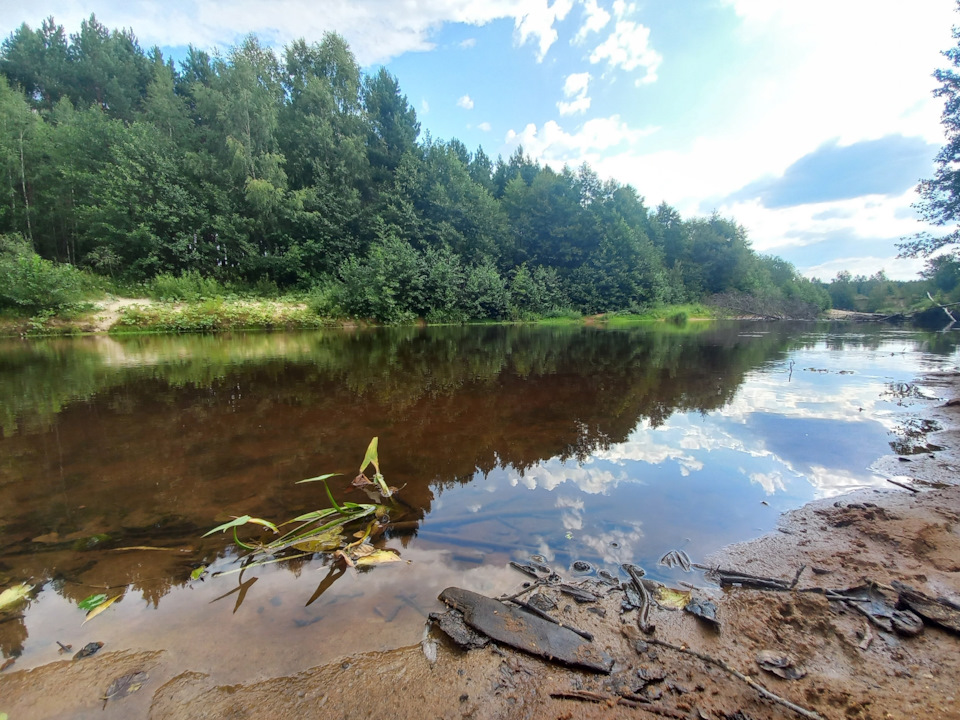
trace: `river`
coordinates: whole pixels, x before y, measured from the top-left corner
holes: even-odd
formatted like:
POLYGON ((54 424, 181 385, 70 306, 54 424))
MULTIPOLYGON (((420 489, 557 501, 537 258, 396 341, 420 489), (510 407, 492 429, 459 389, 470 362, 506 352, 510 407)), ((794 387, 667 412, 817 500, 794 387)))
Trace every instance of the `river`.
POLYGON ((887 483, 871 466, 883 454, 937 451, 908 419, 912 404, 931 401, 932 392, 912 383, 920 373, 956 367, 958 346, 953 336, 884 326, 728 322, 630 327, 477 326, 195 336, 139 336, 0 341, 0 589, 24 582, 35 588, 28 604, 0 616, 0 650, 12 669, 26 669, 59 660, 57 641, 77 648, 96 640, 112 650, 164 651, 171 672, 196 669, 220 684, 291 674, 347 654, 416 644, 439 592, 451 584, 495 595, 525 579, 507 563, 535 558, 570 576, 576 560, 616 574, 620 563, 633 562, 660 580, 678 579, 680 571, 657 565, 664 553, 679 548, 696 560, 718 547, 771 532, 780 513, 811 500, 887 483), (219 523, 246 514, 279 522, 329 505, 321 484, 296 481, 336 471, 329 485, 338 502, 370 503, 369 495, 351 485, 369 442, 376 435, 385 481, 400 489, 390 504, 390 523, 373 544, 394 551, 401 561, 361 570, 322 554, 235 572, 240 554, 229 534, 202 535, 219 523), (98 592, 120 599, 86 624, 79 602, 98 592))

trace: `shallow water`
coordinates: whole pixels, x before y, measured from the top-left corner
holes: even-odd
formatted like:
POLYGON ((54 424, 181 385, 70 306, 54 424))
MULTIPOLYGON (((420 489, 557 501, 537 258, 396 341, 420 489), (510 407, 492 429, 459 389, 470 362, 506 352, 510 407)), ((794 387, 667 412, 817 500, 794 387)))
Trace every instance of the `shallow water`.
POLYGON ((417 643, 440 590, 451 584, 493 594, 515 588, 525 579, 507 564, 537 555, 566 575, 576 559, 616 572, 619 562, 634 562, 659 579, 682 579, 682 572, 657 566, 658 557, 677 547, 696 559, 723 545, 772 531, 779 513, 812 499, 887 483, 869 468, 882 454, 924 446, 905 423, 924 389, 906 385, 922 372, 955 367, 958 347, 953 336, 884 327, 729 323, 675 328, 481 327, 175 337, 92 338, 0 344, 0 587, 27 581, 39 590, 26 609, 0 617, 0 651, 20 669, 58 660, 56 640, 78 647, 97 639, 113 650, 164 650, 170 668, 199 670, 224 683, 297 672, 349 653, 417 643), (337 499, 368 503, 367 496, 349 486, 370 439, 377 435, 384 476, 400 490, 382 545, 397 550, 404 561, 358 572, 319 556, 190 582, 192 568, 209 564, 211 573, 238 568, 229 536, 201 534, 232 516, 247 514, 279 521, 328 505, 320 485, 295 482, 327 471, 344 473, 330 484, 337 499), (77 602, 97 591, 123 597, 86 626, 77 602))

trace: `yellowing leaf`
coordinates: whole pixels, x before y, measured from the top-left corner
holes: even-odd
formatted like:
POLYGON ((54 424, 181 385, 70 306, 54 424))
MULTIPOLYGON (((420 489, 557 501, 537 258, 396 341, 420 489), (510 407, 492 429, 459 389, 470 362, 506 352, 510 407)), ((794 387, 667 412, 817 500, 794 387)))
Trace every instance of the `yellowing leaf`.
POLYGON ((656 601, 661 607, 674 610, 683 608, 690 602, 691 594, 688 590, 686 592, 663 586, 658 586, 656 592, 656 601))
POLYGON ((377 550, 365 556, 357 558, 355 562, 356 566, 372 566, 387 563, 400 561, 401 559, 398 554, 385 550, 377 550))
POLYGON ((363 543, 351 549, 351 553, 357 558, 367 557, 375 552, 374 546, 368 543, 363 543))
POLYGON ((200 578, 207 570, 207 565, 203 565, 196 568, 191 572, 190 576, 190 580, 196 580, 200 578))
POLYGON ((0 595, 0 611, 6 610, 26 599, 30 593, 33 587, 24 583, 5 589, 0 595))
POLYGON ((359 471, 362 474, 369 464, 373 464, 377 474, 379 474, 378 449, 378 437, 374 437, 371 441, 368 447, 359 471))
POLYGON ((82 625, 91 620, 107 609, 117 600, 121 597, 121 595, 118 595, 105 601, 101 604, 89 611, 86 615, 86 617, 82 625))

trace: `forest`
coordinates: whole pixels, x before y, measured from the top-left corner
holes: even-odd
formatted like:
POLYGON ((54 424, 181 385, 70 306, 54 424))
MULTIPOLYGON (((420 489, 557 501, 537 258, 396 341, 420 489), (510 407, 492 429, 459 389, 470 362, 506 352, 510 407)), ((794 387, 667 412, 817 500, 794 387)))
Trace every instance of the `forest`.
POLYGON ((191 48, 178 64, 155 49, 143 50, 131 30, 108 30, 92 16, 70 35, 51 18, 35 29, 23 24, 0 45, 0 306, 28 312, 68 306, 85 287, 132 288, 168 299, 233 290, 268 296, 293 291, 311 297, 311 307, 324 316, 364 318, 387 323, 515 319, 620 312, 734 296, 796 316, 813 316, 832 304, 826 285, 803 278, 789 262, 755 253, 743 227, 720 215, 684 218, 666 202, 651 209, 634 187, 601 178, 589 166, 554 168, 535 162, 520 147, 510 157, 491 159, 480 146, 472 151, 457 139, 439 140, 423 130, 397 79, 383 68, 364 74, 342 36, 327 33, 319 43, 293 42, 278 53, 251 36, 220 54, 191 48))

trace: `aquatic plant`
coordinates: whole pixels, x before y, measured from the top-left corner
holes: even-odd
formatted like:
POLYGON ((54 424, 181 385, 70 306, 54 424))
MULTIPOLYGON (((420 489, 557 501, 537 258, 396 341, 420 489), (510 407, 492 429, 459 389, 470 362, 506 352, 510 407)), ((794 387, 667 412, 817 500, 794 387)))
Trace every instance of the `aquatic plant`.
MULTIPOLYGON (((233 573, 249 567, 302 557, 317 553, 330 553, 341 558, 349 565, 371 565, 398 560, 396 553, 376 549, 367 541, 389 521, 389 507, 376 503, 336 502, 327 481, 340 473, 329 473, 300 481, 296 484, 322 482, 331 506, 303 514, 278 525, 268 520, 248 515, 237 517, 210 530, 203 537, 232 529, 234 541, 238 546, 250 552, 243 556, 242 568, 213 574, 215 576, 233 573), (268 541, 242 541, 236 529, 246 525, 256 525, 278 536, 268 541), (346 526, 367 519, 366 526, 352 536, 345 535, 346 526), (281 528, 295 524, 291 530, 282 533, 281 528)), ((380 495, 385 498, 390 497, 398 490, 387 485, 380 470, 378 452, 378 438, 374 437, 368 447, 357 478, 352 482, 356 486, 375 485, 380 495), (363 473, 371 463, 376 471, 372 482, 363 473)), ((191 579, 197 579, 204 571, 198 567, 191 575, 191 579)))

